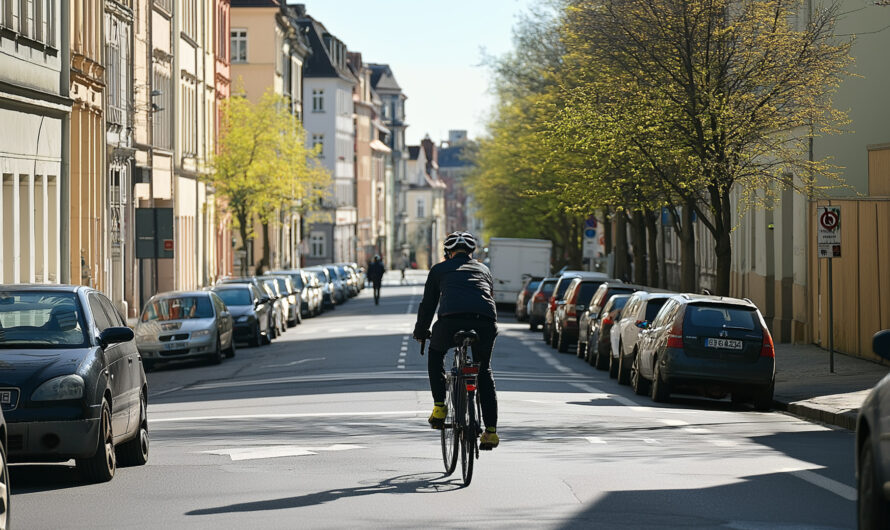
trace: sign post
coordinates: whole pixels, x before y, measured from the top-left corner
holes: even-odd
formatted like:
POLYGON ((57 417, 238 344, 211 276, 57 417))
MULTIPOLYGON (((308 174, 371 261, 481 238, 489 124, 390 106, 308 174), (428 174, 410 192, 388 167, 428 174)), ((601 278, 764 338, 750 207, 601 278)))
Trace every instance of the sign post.
POLYGON ((830 373, 834 373, 834 343, 833 320, 833 276, 832 259, 841 257, 841 238, 840 221, 841 207, 828 205, 817 207, 817 253, 819 258, 828 259, 828 289, 829 323, 828 331, 829 339, 829 351, 830 373))
POLYGON ((587 262, 587 269, 591 271, 594 270, 594 258, 596 257, 597 247, 597 229, 598 223, 594 215, 592 215, 585 221, 584 232, 584 237, 582 241, 582 258, 587 262))

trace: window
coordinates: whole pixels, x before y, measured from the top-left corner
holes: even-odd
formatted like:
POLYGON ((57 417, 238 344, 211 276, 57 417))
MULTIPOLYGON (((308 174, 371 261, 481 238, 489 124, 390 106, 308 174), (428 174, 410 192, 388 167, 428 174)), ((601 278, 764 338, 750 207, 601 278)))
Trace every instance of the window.
POLYGON ((247 63, 247 29, 233 29, 231 32, 231 63, 247 63))
POLYGON ((56 19, 54 0, 1 0, 0 5, 0 25, 23 36, 51 47, 55 46, 55 17, 56 19))
POLYGON ((324 134, 312 134, 312 145, 313 149, 318 148, 318 156, 323 159, 324 155, 324 134))
POLYGON ((312 94, 312 112, 324 112, 324 89, 313 89, 312 94))
POLYGON ((418 197, 417 202, 417 218, 424 218, 425 216, 425 203, 424 199, 418 197))
POLYGON ((310 256, 315 258, 326 257, 326 238, 324 232, 314 231, 310 235, 310 256))

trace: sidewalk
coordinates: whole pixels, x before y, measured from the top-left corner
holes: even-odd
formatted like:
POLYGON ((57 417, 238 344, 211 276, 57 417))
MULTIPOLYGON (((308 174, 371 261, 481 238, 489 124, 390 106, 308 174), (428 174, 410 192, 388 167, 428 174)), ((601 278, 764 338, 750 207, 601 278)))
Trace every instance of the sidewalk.
POLYGON ((865 360, 835 352, 835 374, 829 373, 829 352, 815 345, 776 344, 776 383, 774 397, 776 407, 799 417, 849 429, 854 429, 859 408, 873 387, 889 372, 890 368, 865 360))

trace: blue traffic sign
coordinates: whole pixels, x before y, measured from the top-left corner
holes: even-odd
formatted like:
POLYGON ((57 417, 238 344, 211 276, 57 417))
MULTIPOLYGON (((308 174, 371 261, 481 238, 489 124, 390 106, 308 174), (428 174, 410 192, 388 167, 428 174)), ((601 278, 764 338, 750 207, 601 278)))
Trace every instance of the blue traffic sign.
POLYGON ((584 236, 588 238, 592 238, 596 237, 596 230, 587 228, 584 232, 584 236))

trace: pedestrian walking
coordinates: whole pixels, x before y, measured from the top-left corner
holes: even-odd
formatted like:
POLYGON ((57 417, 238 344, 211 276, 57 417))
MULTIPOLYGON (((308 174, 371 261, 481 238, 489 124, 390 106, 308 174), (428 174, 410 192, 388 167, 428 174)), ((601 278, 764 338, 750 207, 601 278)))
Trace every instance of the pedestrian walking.
POLYGON ((408 263, 408 258, 403 256, 400 262, 399 267, 401 273, 400 284, 404 285, 408 283, 407 282, 405 273, 408 263))
POLYGON ((373 261, 369 266, 367 274, 367 278, 372 282, 375 305, 379 305, 380 291, 382 280, 385 270, 385 268, 379 255, 373 257, 373 261))

